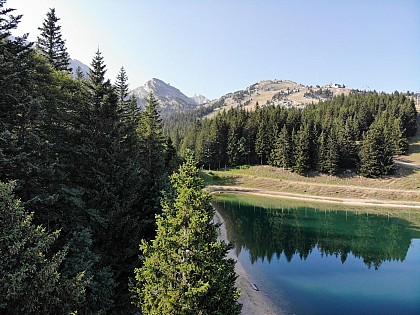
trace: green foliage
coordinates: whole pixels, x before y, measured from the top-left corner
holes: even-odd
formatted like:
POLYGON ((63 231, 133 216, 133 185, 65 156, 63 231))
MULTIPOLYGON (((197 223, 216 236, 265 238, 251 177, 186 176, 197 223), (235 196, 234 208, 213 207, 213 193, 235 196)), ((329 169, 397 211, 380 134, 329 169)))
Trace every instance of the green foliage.
POLYGON ((260 160, 261 164, 265 163, 269 155, 270 149, 269 136, 268 138, 269 132, 269 127, 268 127, 266 118, 262 115, 261 115, 258 120, 258 126, 255 143, 255 151, 260 160))
MULTIPOLYGON (((21 39, 10 41, 4 35, 16 26, 20 18, 10 16, 12 10, 0 9, 1 16, 0 61, 0 107, 0 181, 16 180, 16 194, 22 201, 22 205, 33 211, 33 223, 46 227, 50 230, 61 230, 60 234, 54 234, 54 241, 49 246, 49 253, 58 253, 54 261, 57 266, 58 273, 66 279, 73 279, 84 273, 80 302, 74 309, 83 314, 125 313, 134 312, 129 300, 128 279, 138 262, 138 245, 142 237, 148 239, 153 236, 153 217, 144 210, 144 200, 150 197, 141 172, 144 165, 140 153, 140 141, 136 131, 139 115, 135 102, 130 100, 119 102, 113 86, 105 78, 106 67, 101 52, 97 52, 92 63, 92 71, 86 80, 73 80, 66 71, 57 71, 40 55, 21 39)), ((159 168, 154 175, 159 178, 165 170, 159 168)), ((56 283, 57 291, 62 283, 56 283)), ((55 310, 56 314, 65 312, 55 310)), ((28 286, 25 279, 22 284, 28 286)))
POLYGON ((9 314, 67 314, 78 309, 84 298, 85 277, 83 272, 78 273, 71 277, 65 277, 59 272, 67 253, 67 248, 56 251, 51 250, 53 243, 58 239, 59 231, 47 233, 44 227, 33 225, 33 214, 29 214, 23 209, 19 200, 15 199, 13 194, 14 184, 0 182, 0 237, 1 241, 0 250, 1 261, 0 270, 0 311, 9 314))
POLYGON ((309 132, 307 128, 303 127, 294 135, 293 134, 294 156, 294 164, 292 167, 293 171, 297 173, 302 175, 306 174, 309 169, 310 163, 310 159, 309 155, 310 145, 309 132))
POLYGON ((290 168, 292 165, 292 161, 293 159, 292 154, 293 154, 291 141, 286 125, 284 125, 277 137, 270 155, 270 164, 274 166, 281 167, 284 169, 290 168))
POLYGON ((68 67, 70 63, 70 58, 67 52, 65 45, 65 40, 62 39, 61 28, 57 23, 60 19, 55 15, 55 9, 50 7, 50 10, 47 14, 47 16, 42 25, 39 29, 41 33, 37 41, 37 49, 39 53, 46 57, 50 64, 57 70, 68 71, 72 71, 68 67))
POLYGON ((224 242, 217 242, 216 226, 212 223, 214 210, 210 204, 210 197, 208 193, 202 191, 203 186, 198 171, 192 158, 188 157, 186 162, 171 177, 174 193, 163 201, 163 213, 157 216, 157 236, 151 243, 142 242, 140 248, 145 258, 143 266, 135 270, 136 276, 136 285, 133 291, 136 297, 135 304, 142 309, 143 314, 239 314, 242 306, 236 302, 240 294, 235 286, 234 260, 224 258, 231 247, 224 242))
POLYGON ((142 158, 142 171, 143 183, 142 183, 146 190, 144 203, 151 218, 153 217, 158 207, 158 201, 160 197, 164 181, 163 176, 165 173, 166 143, 166 139, 163 133, 163 128, 158 109, 158 103, 156 98, 151 93, 148 99, 148 103, 145 108, 140 114, 139 121, 137 128, 137 133, 139 140, 139 153, 142 158))
POLYGON ((337 142, 332 132, 328 132, 326 136, 322 131, 318 141, 318 149, 317 166, 317 170, 321 172, 330 174, 331 175, 336 174, 338 170, 339 160, 339 152, 337 142))
MULTIPOLYGON (((306 174, 310 169, 335 175, 342 168, 356 168, 361 157, 368 158, 359 154, 360 148, 358 144, 362 142, 363 136, 375 122, 380 121, 393 154, 404 154, 408 148, 407 136, 415 133, 417 112, 411 99, 399 93, 390 94, 371 92, 359 92, 335 97, 331 100, 308 106, 304 109, 267 106, 263 107, 258 106, 254 112, 247 112, 242 109, 233 109, 220 112, 213 118, 195 122, 188 127, 184 127, 185 133, 177 135, 177 140, 181 138, 179 147, 181 155, 187 149, 193 150, 200 164, 206 168, 219 169, 225 166, 235 166, 243 164, 263 164, 267 162, 272 165, 290 169, 301 174, 306 174)), ((390 172, 383 168, 381 175, 390 172)))
POLYGON ((364 135, 359 154, 360 161, 359 168, 359 172, 362 176, 371 177, 377 177, 384 174, 392 174, 395 170, 393 158, 393 146, 391 140, 387 136, 384 126, 379 118, 375 123, 371 125, 369 129, 364 135))

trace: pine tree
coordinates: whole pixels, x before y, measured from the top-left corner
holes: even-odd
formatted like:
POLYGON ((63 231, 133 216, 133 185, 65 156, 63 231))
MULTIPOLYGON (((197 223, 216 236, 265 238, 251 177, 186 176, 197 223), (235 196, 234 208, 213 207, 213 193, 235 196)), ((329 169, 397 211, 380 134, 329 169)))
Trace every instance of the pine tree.
POLYGON ((339 151, 339 164, 342 167, 355 167, 357 163, 358 159, 358 148, 356 142, 356 133, 353 128, 351 119, 347 119, 344 125, 338 128, 337 135, 337 139, 339 151))
POLYGON ((406 131, 405 134, 407 137, 414 136, 416 135, 417 129, 417 116, 418 114, 415 105, 414 101, 404 97, 403 99, 404 101, 402 105, 402 113, 401 117, 403 125, 403 127, 406 131))
POLYGON ((136 278, 136 285, 133 291, 136 297, 135 303, 145 315, 157 314, 161 315, 168 314, 240 314, 241 305, 237 303, 239 293, 235 286, 234 260, 225 258, 228 250, 232 247, 223 241, 218 243, 216 227, 213 222, 214 210, 210 204, 210 197, 208 193, 202 191, 203 185, 193 159, 190 155, 187 160, 170 178, 174 189, 173 196, 163 201, 163 211, 161 215, 157 215, 157 236, 150 244, 143 242, 140 247, 145 258, 143 266, 135 270, 136 278))
MULTIPOLYGON (((96 312, 107 312, 114 306, 114 302, 119 298, 114 291, 121 270, 119 266, 126 257, 125 255, 118 256, 117 248, 121 248, 117 235, 118 225, 124 221, 121 215, 126 202, 123 198, 125 183, 119 176, 120 166, 124 166, 120 159, 121 150, 121 140, 118 127, 119 123, 117 97, 109 80, 105 80, 106 66, 101 51, 97 50, 91 64, 91 70, 86 81, 82 83, 85 90, 84 102, 79 110, 80 131, 79 158, 77 166, 78 171, 81 175, 74 178, 83 191, 83 199, 89 220, 85 226, 91 233, 92 247, 91 251, 97 254, 98 261, 93 267, 93 276, 91 285, 94 289, 90 290, 84 312, 94 308, 96 312), (102 302, 96 304, 94 300, 102 302)), ((83 246, 90 244, 89 237, 82 242, 74 243, 83 246)))
POLYGON ((77 274, 73 277, 64 277, 60 272, 61 266, 67 254, 67 248, 52 253, 51 248, 58 237, 59 231, 49 233, 41 226, 36 226, 32 223, 33 215, 24 210, 19 200, 15 199, 13 192, 14 184, 0 182, 0 254, 1 258, 0 271, 0 312, 6 314, 68 314, 72 311, 77 311, 83 301, 85 280, 83 272, 77 274))
POLYGON ((331 132, 328 132, 327 140, 327 144, 325 170, 328 174, 333 175, 337 173, 339 169, 339 151, 337 143, 337 140, 333 131, 329 131, 331 132))
POLYGON ((285 169, 291 167, 292 152, 291 148, 290 137, 287 130, 286 125, 284 125, 277 137, 270 157, 271 165, 284 168, 285 169))
POLYGON ((145 195, 147 199, 143 202, 150 207, 149 211, 152 216, 154 216, 155 211, 158 206, 157 201, 160 195, 161 186, 165 169, 165 146, 166 140, 163 133, 163 128, 158 109, 158 103, 156 98, 151 93, 147 104, 143 112, 140 113, 139 123, 137 127, 137 133, 139 137, 140 155, 143 160, 142 172, 143 184, 146 189, 145 195))
POLYGON ((403 124, 401 118, 398 118, 393 121, 391 128, 391 132, 390 136, 392 139, 393 146, 393 150, 395 155, 401 155, 406 153, 408 149, 409 145, 407 137, 405 136, 406 132, 407 131, 403 128, 403 124))
POLYGON ((214 128, 215 134, 213 138, 215 139, 214 144, 213 142, 214 147, 215 159, 215 163, 219 169, 225 166, 228 162, 227 148, 228 142, 228 125, 225 118, 225 114, 220 116, 216 116, 214 123, 215 123, 214 128))
POLYGON ((378 123, 374 123, 365 134, 362 143, 359 154, 360 161, 358 171, 360 175, 368 177, 377 177, 384 175, 392 174, 394 172, 395 168, 393 160, 393 148, 391 143, 386 139, 383 127, 378 123))
POLYGON ((326 134, 322 131, 320 136, 318 139, 318 148, 317 167, 318 171, 332 175, 337 173, 339 166, 339 154, 338 149, 337 142, 332 132, 328 131, 326 134))
POLYGON ((127 100, 126 99, 129 93, 128 84, 128 78, 125 70, 124 67, 121 67, 116 79, 115 88, 116 88, 116 92, 118 96, 118 103, 122 103, 127 100))
MULTIPOLYGON (((23 178, 26 169, 22 166, 27 160, 27 155, 23 147, 28 141, 28 136, 37 117, 37 102, 30 95, 31 88, 32 84, 31 79, 33 60, 33 53, 31 47, 31 43, 25 44, 25 37, 19 37, 14 41, 7 39, 11 34, 11 30, 17 28, 22 16, 15 16, 11 14, 15 9, 4 8, 5 1, 0 0, 0 109, 0 180, 4 181, 23 178)), ((36 137, 30 137, 30 139, 36 141, 36 137)))
POLYGON ((238 149, 238 131, 236 126, 231 126, 228 133, 227 153, 228 157, 228 161, 229 165, 235 166, 238 165, 239 159, 240 159, 238 149))
POLYGON ((310 167, 310 159, 309 155, 310 147, 309 136, 309 132, 306 126, 301 126, 301 127, 296 134, 293 140, 294 148, 294 156, 295 162, 292 168, 293 171, 301 175, 303 175, 307 173, 310 167))
POLYGON ((259 157, 260 163, 261 165, 265 163, 270 151, 270 146, 268 138, 268 128, 266 118, 261 115, 258 121, 258 128, 256 136, 255 145, 255 151, 258 157, 259 157))
POLYGON ((55 15, 55 8, 50 8, 50 10, 47 14, 47 16, 43 23, 42 27, 38 28, 41 32, 37 42, 37 49, 41 54, 45 56, 50 63, 55 69, 65 71, 71 72, 71 69, 69 69, 70 59, 69 55, 65 46, 65 40, 62 39, 61 28, 57 23, 60 19, 55 15))

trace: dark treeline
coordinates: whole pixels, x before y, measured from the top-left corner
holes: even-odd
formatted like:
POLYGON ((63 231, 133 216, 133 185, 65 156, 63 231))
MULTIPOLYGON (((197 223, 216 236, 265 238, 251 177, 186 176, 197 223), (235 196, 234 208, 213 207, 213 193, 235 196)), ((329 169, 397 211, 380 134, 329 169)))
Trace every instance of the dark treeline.
POLYGON ((127 100, 128 88, 127 77, 123 68, 114 85, 105 79, 106 65, 99 50, 94 56, 89 74, 85 79, 79 71, 78 79, 72 79, 68 69, 69 59, 57 23, 58 19, 53 8, 48 14, 35 50, 24 38, 9 40, 10 30, 17 27, 21 17, 11 15, 12 10, 4 8, 1 0, 0 75, 0 182, 7 183, 1 185, 1 199, 2 211, 1 296, 0 309, 9 314, 66 314, 75 309, 80 314, 128 313, 131 308, 128 281, 138 263, 138 247, 141 239, 151 239, 155 232, 155 215, 160 206, 159 198, 172 165, 173 149, 167 146, 157 108, 157 101, 151 96, 145 110, 141 114, 132 100, 127 100), (24 213, 23 208, 33 212, 32 216, 24 213), (22 200, 18 206, 13 198, 22 200), (9 241, 3 243, 3 236, 9 241))
POLYGON ((303 175, 312 169, 324 173, 335 174, 342 168, 357 168, 359 174, 369 177, 375 177, 385 174, 391 174, 394 170, 393 156, 405 153, 408 148, 407 137, 412 136, 416 133, 416 111, 413 100, 397 92, 390 94, 371 92, 360 92, 336 97, 332 100, 309 106, 304 109, 275 107, 271 106, 261 107, 257 106, 255 110, 250 112, 242 109, 234 109, 218 113, 214 118, 194 121, 188 128, 183 127, 185 131, 181 141, 179 134, 170 133, 171 138, 177 138, 176 145, 181 154, 188 149, 195 151, 197 158, 204 167, 213 169, 248 164, 267 164, 288 169, 303 175))
POLYGON ((11 31, 17 27, 22 17, 11 14, 15 10, 4 8, 4 0, 0 1, 0 257, 0 314, 135 314, 141 309, 143 314, 240 314, 241 305, 237 303, 239 293, 235 286, 234 260, 224 258, 231 245, 218 242, 209 195, 202 191, 203 185, 192 157, 169 179, 178 162, 170 140, 164 134, 156 99, 150 94, 146 108, 140 112, 134 98, 128 95, 128 77, 122 67, 113 85, 106 77, 106 65, 99 49, 94 56, 87 77, 77 68, 75 80, 70 74, 69 59, 54 9, 49 9, 35 48, 25 37, 11 38, 11 31), (140 242, 144 250, 139 251, 140 242))

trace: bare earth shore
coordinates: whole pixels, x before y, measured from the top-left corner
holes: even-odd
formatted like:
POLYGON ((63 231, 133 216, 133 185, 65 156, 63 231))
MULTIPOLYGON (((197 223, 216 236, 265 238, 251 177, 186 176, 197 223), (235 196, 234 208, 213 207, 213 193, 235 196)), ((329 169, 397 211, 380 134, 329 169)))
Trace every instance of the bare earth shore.
MULTIPOLYGON (((278 315, 285 314, 285 312, 274 307, 273 303, 267 298, 262 290, 256 292, 252 287, 252 283, 255 283, 254 279, 248 274, 238 259, 233 248, 228 254, 227 257, 236 260, 235 271, 238 277, 236 281, 236 285, 241 291, 241 296, 238 301, 243 304, 242 315, 278 315)), ((222 216, 217 211, 214 218, 215 223, 223 223, 219 228, 219 239, 228 242, 227 233, 222 216)))
POLYGON ((388 200, 370 199, 344 198, 308 195, 276 191, 254 188, 249 188, 234 186, 225 186, 214 185, 205 187, 214 193, 218 192, 229 193, 240 193, 256 195, 256 196, 273 197, 302 201, 317 202, 355 206, 385 207, 388 208, 400 208, 416 209, 420 210, 420 202, 410 201, 400 201, 388 200))

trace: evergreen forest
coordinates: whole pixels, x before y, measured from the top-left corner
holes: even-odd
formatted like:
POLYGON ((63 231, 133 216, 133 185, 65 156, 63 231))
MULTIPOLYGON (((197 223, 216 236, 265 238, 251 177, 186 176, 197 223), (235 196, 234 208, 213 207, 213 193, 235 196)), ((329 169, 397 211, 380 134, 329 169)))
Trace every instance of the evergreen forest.
POLYGON ((201 166, 207 169, 219 169, 245 165, 268 164, 304 175, 311 171, 316 171, 332 175, 347 169, 355 169, 361 175, 367 177, 376 177, 392 174, 395 170, 393 157, 406 153, 408 146, 407 137, 415 135, 417 128, 416 121, 417 113, 413 99, 401 93, 354 92, 347 96, 341 95, 330 100, 307 106, 303 109, 268 106, 260 107, 258 103, 254 111, 238 108, 220 111, 211 118, 191 120, 190 116, 175 116, 167 124, 172 127, 167 131, 181 156, 188 150, 194 151, 201 166))
POLYGON ((230 245, 217 241, 216 226, 212 223, 213 209, 209 204, 209 196, 205 193, 194 162, 191 158, 177 171, 179 163, 170 140, 164 133, 156 98, 151 94, 144 110, 140 112, 134 99, 129 96, 128 79, 125 69, 121 69, 113 84, 106 77, 106 62, 100 50, 94 52, 88 75, 77 69, 75 79, 71 74, 69 58, 55 9, 50 9, 40 27, 40 33, 36 45, 27 41, 27 36, 11 37, 11 31, 17 28, 22 16, 14 14, 14 10, 5 7, 6 0, 0 0, 0 266, 0 314, 134 314, 141 310, 143 314, 163 314, 162 309, 171 314, 238 314, 242 306, 236 302, 240 293, 235 287, 234 261, 224 258, 230 245), (155 293, 156 285, 161 290, 170 290, 172 298, 155 293), (178 271, 169 275, 165 269, 168 263, 178 271), (180 233, 184 238, 178 243, 172 242, 180 233), (163 256, 157 262, 155 254, 163 256), (181 251, 181 256, 170 256, 181 251), (141 242, 143 251, 138 250, 141 242))
POLYGON ((211 118, 202 118, 214 108, 201 108, 161 119, 157 100, 151 93, 144 109, 140 110, 130 93, 127 73, 123 66, 113 82, 107 78, 107 65, 101 50, 93 51, 89 74, 84 74, 81 69, 69 69, 70 59, 61 30, 60 19, 52 7, 40 24, 37 43, 30 43, 27 36, 12 36, 23 17, 6 6, 6 0, 0 1, 0 314, 241 314, 240 292, 235 286, 235 261, 226 257, 232 245, 218 239, 211 198, 200 177, 200 168, 215 169, 256 164, 268 164, 302 174, 314 171, 333 175, 347 169, 355 169, 362 176, 375 178, 395 172, 394 156, 404 154, 408 148, 408 138, 416 133, 416 110, 412 99, 401 93, 356 92, 303 108, 288 108, 257 105, 253 112, 241 108, 220 111, 211 118))

